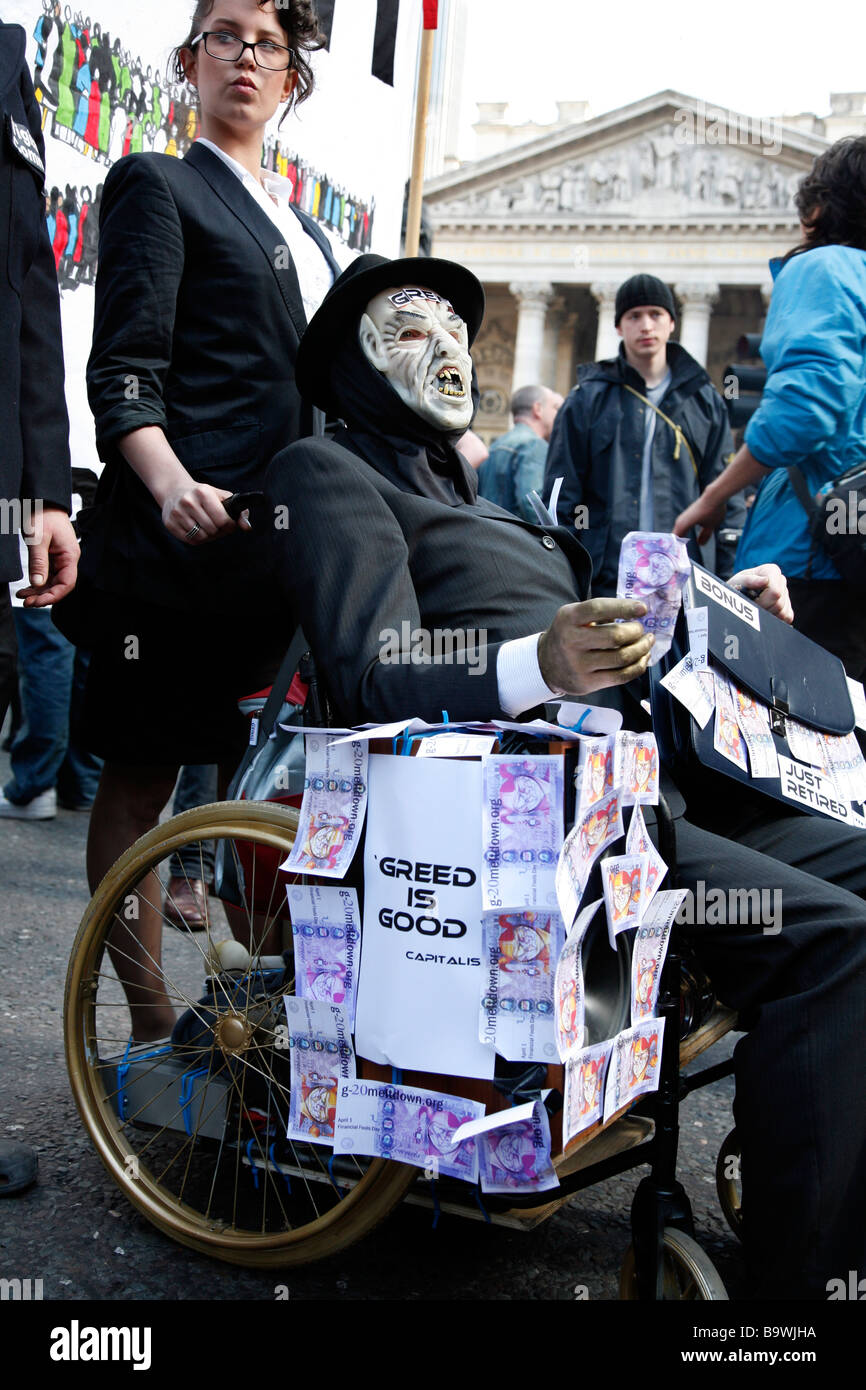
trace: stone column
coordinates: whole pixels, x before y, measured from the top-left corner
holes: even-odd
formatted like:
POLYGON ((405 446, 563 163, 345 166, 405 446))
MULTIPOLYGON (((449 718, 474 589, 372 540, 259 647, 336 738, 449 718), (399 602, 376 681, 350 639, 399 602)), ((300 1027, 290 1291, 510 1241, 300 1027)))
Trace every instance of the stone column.
POLYGON ((509 289, 517 301, 518 311, 512 391, 526 385, 541 384, 543 362, 544 330, 547 308, 553 296, 553 286, 546 282, 516 283, 509 284, 509 289))
POLYGON ((561 328, 565 309, 565 299, 560 295, 554 295, 548 306, 544 327, 540 383, 553 389, 556 376, 556 366, 561 328))
POLYGON ((620 338, 614 323, 615 300, 619 282, 596 282, 590 285, 591 293, 598 303, 598 326, 595 356, 596 361, 616 356, 619 350, 620 338))
POLYGON ((716 284, 685 284, 675 285, 674 289, 681 306, 680 311, 678 339, 682 347, 705 368, 707 362, 710 320, 713 306, 717 301, 720 287, 716 284))
POLYGON ((558 342, 555 376, 552 385, 558 393, 565 397, 575 384, 576 374, 575 352, 577 327, 579 319, 579 311, 565 311, 562 317, 558 342))

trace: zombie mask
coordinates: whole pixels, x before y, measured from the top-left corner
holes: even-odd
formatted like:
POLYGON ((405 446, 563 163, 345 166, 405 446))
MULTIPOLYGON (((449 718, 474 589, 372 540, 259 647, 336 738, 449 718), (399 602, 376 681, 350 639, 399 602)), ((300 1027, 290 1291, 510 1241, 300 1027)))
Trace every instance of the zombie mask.
POLYGON ((420 417, 441 430, 467 429, 472 417, 471 378, 472 366, 468 348, 467 326, 448 301, 434 291, 415 286, 384 290, 369 302, 360 322, 359 339, 362 350, 372 366, 384 376, 401 400, 420 417))

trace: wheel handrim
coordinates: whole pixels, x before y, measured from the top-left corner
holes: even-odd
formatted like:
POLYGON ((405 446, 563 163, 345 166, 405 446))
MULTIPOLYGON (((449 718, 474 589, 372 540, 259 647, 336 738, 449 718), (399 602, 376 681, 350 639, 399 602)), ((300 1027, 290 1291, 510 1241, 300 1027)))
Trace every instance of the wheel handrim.
MULTIPOLYGON (((204 970, 217 941, 230 935, 221 907, 208 901, 204 933, 177 931, 143 883, 155 866, 166 866, 173 850, 217 837, 230 846, 238 869, 237 844, 288 855, 298 818, 290 808, 249 803, 228 803, 183 814, 143 838, 114 866, 94 896, 75 943, 67 980, 66 1043, 72 1088, 85 1125, 108 1171, 147 1217, 174 1238, 225 1259, 262 1264, 317 1258, 317 1243, 335 1250, 386 1214, 413 1177, 398 1164, 357 1158, 333 1161, 329 1148, 287 1141, 289 1053, 280 1056, 276 1044, 283 993, 294 991, 291 977, 268 977, 257 968, 259 950, 246 974, 214 977, 210 1003, 202 1005, 204 970), (163 925, 158 966, 151 952, 152 975, 177 1009, 189 1010, 200 1039, 135 1063, 134 1081, 125 1088, 115 1064, 123 1049, 128 1009, 107 949, 109 935, 122 960, 118 937, 131 941, 135 931, 121 913, 130 900, 159 912, 163 925), (196 1070, 194 1101, 177 1104, 175 1079, 164 1082, 166 1071, 179 1065, 186 1076, 196 1070), (118 1097, 134 1091, 132 1105, 125 1108, 118 1097), (165 1097, 169 1112, 152 1123, 165 1097), (163 1090, 150 1092, 155 1077, 163 1090)), ((274 873, 271 882, 256 883, 258 856, 253 854, 245 911, 252 932, 285 915, 285 875, 274 873)))

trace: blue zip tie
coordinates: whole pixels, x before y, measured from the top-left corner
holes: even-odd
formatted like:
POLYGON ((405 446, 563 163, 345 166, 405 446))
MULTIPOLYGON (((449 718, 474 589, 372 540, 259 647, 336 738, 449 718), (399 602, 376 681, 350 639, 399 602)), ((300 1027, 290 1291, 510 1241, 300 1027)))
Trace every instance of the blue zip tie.
POLYGON ((447 725, 451 722, 447 711, 443 709, 442 714, 443 717, 442 722, 447 725))
POLYGON ((246 1155, 250 1165, 255 1189, 258 1190, 259 1182, 257 1165, 252 1155, 252 1149, 255 1142, 255 1137, 251 1137, 246 1148, 246 1155))
POLYGON ((277 1170, 281 1172, 286 1184, 289 1194, 291 1194, 291 1181, 288 1173, 283 1172, 279 1169, 278 1162, 275 1156, 275 1142, 272 1143, 268 1151, 268 1155, 271 1162, 277 1170))
POLYGON ((492 1220, 490 1215, 484 1205, 482 1199, 480 1188, 476 1187, 474 1191, 475 1199, 484 1219, 485 1223, 492 1224, 492 1220))
POLYGON ((577 722, 569 726, 562 726, 569 728, 574 732, 580 732, 582 726, 590 713, 590 707, 587 706, 577 722))
MULTIPOLYGON (((130 1051, 134 1044, 132 1035, 130 1035, 123 1057, 117 1066, 117 1095, 118 1117, 122 1120, 127 1120, 127 1098, 123 1089, 129 1069, 128 1057, 130 1051)), ((167 1043, 155 1049, 141 1054, 136 1060, 148 1061, 172 1051, 171 1043, 167 1043)))
POLYGON ((399 1067, 392 1066, 391 1071, 391 1085, 402 1084, 402 1071, 399 1067))
POLYGON ((180 1093, 180 1103, 185 1131, 191 1138, 193 1133, 189 1115, 189 1110, 193 1097, 193 1084, 196 1079, 209 1074, 209 1066, 202 1066, 184 1073, 180 1093))

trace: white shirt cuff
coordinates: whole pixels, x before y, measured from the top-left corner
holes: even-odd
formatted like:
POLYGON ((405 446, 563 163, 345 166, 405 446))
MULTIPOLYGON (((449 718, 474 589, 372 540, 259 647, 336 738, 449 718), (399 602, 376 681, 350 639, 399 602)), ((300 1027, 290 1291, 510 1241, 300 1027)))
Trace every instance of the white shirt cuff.
POLYGON ((547 686, 542 677, 538 660, 537 650, 540 632, 526 637, 505 642, 498 651, 496 672, 500 707, 511 716, 515 716, 527 710, 551 700, 559 700, 561 696, 547 686))

